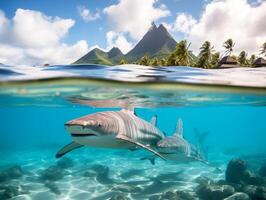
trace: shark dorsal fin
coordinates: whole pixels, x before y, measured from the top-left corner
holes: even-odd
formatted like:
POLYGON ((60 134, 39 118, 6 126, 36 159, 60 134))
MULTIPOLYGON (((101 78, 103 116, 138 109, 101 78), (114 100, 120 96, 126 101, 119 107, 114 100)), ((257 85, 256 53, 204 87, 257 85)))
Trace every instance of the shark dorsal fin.
POLYGON ((176 125, 176 129, 174 135, 174 136, 183 138, 183 122, 181 118, 179 118, 176 125))
POLYGON ((122 108, 122 111, 125 111, 130 112, 135 115, 136 115, 135 108, 130 106, 126 108, 122 108))
POLYGON ((157 126, 157 115, 155 115, 151 118, 150 123, 153 124, 155 126, 157 126))

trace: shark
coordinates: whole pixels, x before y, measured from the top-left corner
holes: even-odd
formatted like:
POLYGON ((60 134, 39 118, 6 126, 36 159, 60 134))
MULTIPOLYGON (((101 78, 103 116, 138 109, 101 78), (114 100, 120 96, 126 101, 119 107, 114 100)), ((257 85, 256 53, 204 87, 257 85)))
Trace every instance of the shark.
POLYGON ((78 118, 65 123, 65 127, 70 134, 73 141, 69 144, 65 146, 56 153, 56 158, 60 158, 67 153, 75 149, 85 146, 105 148, 119 148, 133 150, 144 149, 163 159, 165 158, 158 153, 155 149, 156 144, 165 137, 165 134, 156 127, 157 120, 157 116, 153 116, 150 122, 144 120, 139 117, 135 114, 134 109, 124 109, 117 111, 111 111, 99 112, 78 118))
MULTIPOLYGON (((173 161, 181 163, 197 161, 207 164, 207 163, 201 150, 186 140, 183 135, 183 123, 182 119, 179 119, 176 126, 176 129, 173 135, 162 138, 161 140, 157 142, 156 147, 156 151, 165 158, 165 160, 173 161)), ((151 155, 140 159, 145 160, 150 160, 150 161, 154 166, 155 162, 155 156, 151 155)))

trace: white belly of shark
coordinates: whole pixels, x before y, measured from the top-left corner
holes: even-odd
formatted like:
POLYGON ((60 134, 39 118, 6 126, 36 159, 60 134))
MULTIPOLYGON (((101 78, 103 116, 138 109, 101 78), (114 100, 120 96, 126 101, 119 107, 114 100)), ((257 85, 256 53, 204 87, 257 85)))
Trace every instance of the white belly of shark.
POLYGON ((112 136, 104 136, 100 138, 96 136, 90 136, 90 139, 88 140, 84 140, 84 139, 79 137, 75 138, 72 140, 81 145, 94 147, 103 148, 134 148, 134 145, 132 144, 127 143, 123 141, 119 141, 116 137, 112 136))
POLYGON ((65 124, 66 128, 71 135, 73 140, 71 143, 63 147, 56 155, 57 159, 58 158, 75 149, 85 146, 108 148, 122 148, 134 150, 135 149, 142 148, 151 152, 159 157, 163 158, 159 153, 154 150, 157 143, 159 141, 165 137, 163 133, 156 127, 156 117, 152 117, 151 122, 148 122, 140 118, 135 115, 134 111, 122 109, 121 111, 113 111, 101 112, 89 115, 75 119, 70 121, 65 124))

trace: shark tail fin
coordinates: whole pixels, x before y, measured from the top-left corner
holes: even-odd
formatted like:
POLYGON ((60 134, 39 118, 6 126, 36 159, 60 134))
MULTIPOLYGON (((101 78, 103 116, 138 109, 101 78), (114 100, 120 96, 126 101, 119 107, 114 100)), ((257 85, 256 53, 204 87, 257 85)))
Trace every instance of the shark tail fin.
POLYGON ((150 123, 153 124, 155 126, 157 126, 157 115, 155 115, 151 118, 150 123))
POLYGON ((173 135, 174 136, 183 138, 183 122, 181 118, 179 118, 177 122, 175 131, 173 135))
POLYGON ((197 148, 199 149, 204 156, 207 161, 208 156, 208 152, 209 148, 210 147, 206 146, 206 137, 208 136, 209 132, 200 132, 198 129, 194 128, 195 135, 197 148))
POLYGON ((149 156, 139 159, 142 160, 149 160, 152 165, 155 165, 155 157, 153 156, 149 156))

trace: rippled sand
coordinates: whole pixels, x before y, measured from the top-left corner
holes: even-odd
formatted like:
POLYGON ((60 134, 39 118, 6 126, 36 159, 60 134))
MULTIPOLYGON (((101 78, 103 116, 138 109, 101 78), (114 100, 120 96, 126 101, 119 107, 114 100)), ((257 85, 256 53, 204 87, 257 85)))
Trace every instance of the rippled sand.
POLYGON ((13 199, 33 199, 37 200, 56 199, 108 199, 117 194, 134 199, 147 199, 153 195, 162 193, 171 190, 181 190, 193 193, 193 189, 198 185, 194 180, 201 176, 208 177, 215 180, 223 179, 225 165, 218 160, 216 162, 223 171, 217 171, 214 167, 210 167, 200 163, 178 164, 167 162, 157 159, 157 163, 153 166, 147 161, 140 160, 144 153, 142 152, 132 152, 120 150, 111 150, 85 149, 71 153, 68 157, 74 161, 74 166, 63 170, 64 178, 52 182, 58 187, 60 194, 56 194, 44 185, 48 181, 39 180, 43 171, 52 165, 56 165, 57 160, 53 157, 56 150, 52 151, 29 151, 11 152, 5 153, 5 158, 1 161, 0 165, 3 166, 11 164, 19 164, 25 173, 21 178, 12 180, 7 184, 12 185, 21 185, 30 192, 25 194, 14 197, 13 199))

